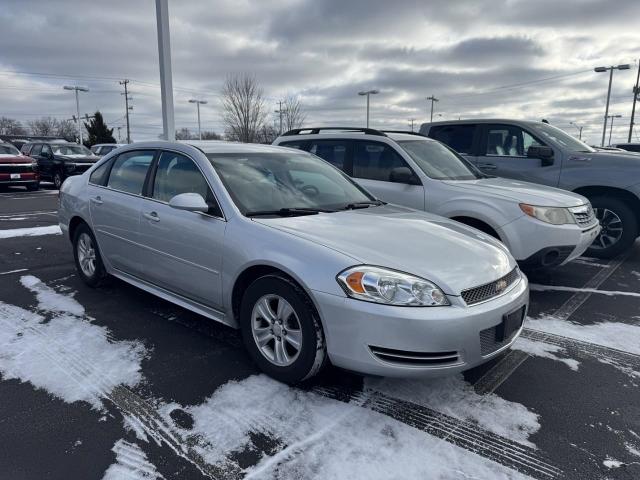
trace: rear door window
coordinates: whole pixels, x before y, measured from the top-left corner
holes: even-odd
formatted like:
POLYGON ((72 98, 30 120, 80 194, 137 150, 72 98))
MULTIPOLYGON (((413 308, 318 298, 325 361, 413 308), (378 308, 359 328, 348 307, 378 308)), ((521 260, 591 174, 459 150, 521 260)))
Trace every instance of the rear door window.
POLYGON ((115 160, 108 179, 107 186, 113 189, 132 194, 141 195, 148 170, 156 151, 150 150, 134 151, 124 153, 118 156, 115 160))
POLYGON ((473 124, 461 124, 459 125, 437 125, 432 127, 429 132, 429 137, 437 140, 447 145, 459 153, 463 154, 472 155, 473 153, 473 144, 475 132, 477 127, 473 124))

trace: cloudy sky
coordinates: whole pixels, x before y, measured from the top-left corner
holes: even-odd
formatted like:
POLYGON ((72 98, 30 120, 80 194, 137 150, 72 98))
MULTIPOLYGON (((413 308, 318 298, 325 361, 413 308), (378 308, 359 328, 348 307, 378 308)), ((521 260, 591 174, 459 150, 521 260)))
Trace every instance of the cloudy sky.
MULTIPOLYGON (((543 119, 577 134, 570 121, 585 126, 584 135, 590 143, 600 142, 608 75, 593 72, 594 66, 632 63, 632 70, 615 72, 610 112, 624 116, 614 124, 613 141, 626 141, 640 48, 640 4, 635 0, 421 0, 253 0, 169 0, 176 127, 196 128, 195 107, 187 102, 195 96, 209 101, 202 109, 203 128, 222 132, 219 91, 228 74, 247 72, 258 78, 274 111, 282 95, 299 95, 307 115, 306 125, 365 125, 365 102, 358 90, 376 88, 381 92, 372 98, 371 127, 407 128, 412 118, 417 125, 428 119, 427 95, 437 96, 436 119, 499 117, 543 119)), ((118 79, 129 78, 133 100, 132 133, 133 140, 154 138, 162 132, 155 11, 153 0, 92 2, 66 1, 3 0, 0 16, 0 115, 25 121, 45 115, 69 119, 76 110, 72 92, 62 90, 63 84, 87 85, 92 91, 81 96, 81 114, 101 110, 110 126, 124 126, 124 101, 118 79)))

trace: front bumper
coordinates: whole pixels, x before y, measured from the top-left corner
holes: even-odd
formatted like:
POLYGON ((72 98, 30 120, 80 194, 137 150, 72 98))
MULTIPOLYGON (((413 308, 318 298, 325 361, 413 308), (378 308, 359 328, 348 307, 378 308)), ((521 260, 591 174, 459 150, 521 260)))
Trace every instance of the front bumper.
POLYGON ((469 369, 487 361, 509 347, 519 335, 521 329, 503 341, 491 345, 492 333, 502 322, 503 316, 524 307, 525 314, 528 303, 528 282, 523 274, 520 280, 508 291, 500 296, 472 306, 465 306, 459 297, 449 297, 453 305, 445 307, 401 307, 381 305, 316 291, 312 291, 324 326, 329 358, 334 365, 365 374, 396 377, 432 377, 448 375, 469 369), (441 359, 431 364, 407 361, 400 363, 384 360, 376 353, 380 351, 422 353, 422 357, 441 359), (442 358, 451 358, 449 362, 442 363, 442 358))
POLYGON ((525 215, 502 227, 501 235, 515 259, 521 264, 531 266, 546 267, 562 265, 582 255, 596 238, 601 227, 597 224, 584 229, 576 224, 556 225, 548 224, 532 218, 525 215))

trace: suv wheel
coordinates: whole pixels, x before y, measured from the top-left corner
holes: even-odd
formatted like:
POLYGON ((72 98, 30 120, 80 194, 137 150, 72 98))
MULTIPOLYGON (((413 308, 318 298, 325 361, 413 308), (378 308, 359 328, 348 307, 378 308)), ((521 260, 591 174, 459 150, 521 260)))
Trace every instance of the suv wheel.
POLYGON ((240 322, 244 344, 253 360, 261 370, 280 381, 292 384, 308 379, 318 373, 324 365, 326 357, 326 347, 322 327, 315 309, 307 295, 297 284, 285 277, 276 275, 267 275, 254 281, 245 292, 241 303, 240 322))
POLYGON ((64 182, 65 178, 62 172, 60 171, 56 171, 53 176, 53 181, 55 188, 59 190, 64 182))
POLYGON ((589 248, 586 253, 587 256, 602 258, 612 258, 630 248, 633 244, 638 236, 638 219, 633 211, 623 200, 613 197, 595 197, 590 199, 596 216, 601 224, 602 231, 589 248))
POLYGON ((89 227, 85 223, 76 228, 73 241, 75 265, 78 273, 82 280, 88 285, 92 287, 98 287, 107 276, 95 238, 89 227))

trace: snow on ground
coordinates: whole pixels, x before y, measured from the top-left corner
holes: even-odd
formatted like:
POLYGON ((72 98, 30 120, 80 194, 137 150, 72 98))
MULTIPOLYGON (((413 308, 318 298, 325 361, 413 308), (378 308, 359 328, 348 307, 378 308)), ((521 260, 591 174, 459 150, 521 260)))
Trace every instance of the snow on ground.
POLYGON ((618 322, 605 322, 588 325, 576 323, 566 320, 557 319, 551 316, 544 316, 536 319, 531 318, 527 318, 526 325, 529 329, 545 332, 572 338, 578 340, 635 354, 640 355, 640 324, 636 325, 618 322))
POLYGON ((62 233, 60 227, 57 225, 48 226, 27 228, 10 229, 4 230, 0 230, 0 239, 12 238, 17 237, 33 236, 54 235, 58 235, 62 233))
MULTIPOLYGON (((527 477, 482 457, 380 414, 354 404, 347 404, 281 384, 264 375, 256 375, 241 381, 232 381, 219 388, 208 400, 198 406, 182 407, 195 419, 192 430, 181 430, 182 434, 195 444, 196 450, 210 463, 222 463, 227 455, 252 447, 252 437, 258 434, 265 435, 281 446, 278 452, 270 456, 265 455, 257 465, 248 469, 246 478, 310 479, 339 478, 394 479, 419 478, 446 479, 523 479, 527 477)), ((168 422, 171 407, 164 410, 168 422)))
POLYGON ((69 403, 81 400, 88 402, 96 409, 102 408, 102 399, 117 385, 133 386, 141 380, 141 363, 146 351, 141 343, 129 341, 110 341, 108 329, 93 324, 81 314, 85 311, 72 297, 57 293, 32 276, 24 276, 20 281, 36 294, 38 302, 37 309, 42 312, 54 313, 48 322, 44 316, 16 306, 0 302, 0 369, 3 379, 15 378, 43 389, 69 403), (64 312, 65 306, 71 312, 64 312))
POLYGON ((587 265, 602 268, 610 268, 610 265, 602 263, 599 263, 598 259, 596 259, 588 257, 579 257, 579 258, 572 260, 571 263, 575 263, 587 265))
POLYGON ((533 341, 527 338, 519 337, 512 348, 518 350, 528 353, 529 355, 541 357, 559 361, 564 363, 572 370, 577 371, 580 363, 576 359, 558 357, 556 353, 565 352, 565 349, 559 346, 537 341, 533 341))
POLYGON ((158 473, 154 465, 149 462, 145 454, 138 445, 120 439, 114 445, 112 450, 116 455, 116 463, 113 464, 106 470, 102 480, 154 480, 165 479, 162 475, 158 473))
POLYGON ((429 380, 382 378, 369 377, 365 379, 365 388, 428 407, 439 412, 464 420, 477 422, 482 428, 515 441, 534 447, 532 443, 527 440, 529 436, 539 430, 538 415, 530 411, 521 404, 508 401, 494 394, 478 395, 470 384, 464 381, 462 375, 429 380))
POLYGON ((635 292, 602 290, 591 288, 583 288, 560 286, 544 285, 531 283, 529 286, 531 291, 562 291, 567 292, 599 294, 610 296, 623 296, 640 297, 640 293, 635 292))

